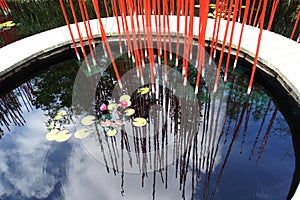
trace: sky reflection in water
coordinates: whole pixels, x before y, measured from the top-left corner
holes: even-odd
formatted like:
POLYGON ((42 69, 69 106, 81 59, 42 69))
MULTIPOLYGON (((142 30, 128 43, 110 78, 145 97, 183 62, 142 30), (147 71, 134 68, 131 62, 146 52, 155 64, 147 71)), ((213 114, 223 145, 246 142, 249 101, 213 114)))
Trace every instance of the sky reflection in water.
MULTIPOLYGON (((288 193, 294 169, 294 158, 291 135, 287 123, 280 112, 269 98, 246 104, 238 102, 241 93, 237 86, 229 103, 229 109, 222 134, 221 133, 225 110, 221 112, 218 126, 212 128, 217 128, 218 132, 212 145, 207 153, 201 153, 201 147, 207 145, 207 138, 202 136, 203 123, 200 127, 197 145, 193 139, 193 147, 190 152, 190 156, 178 156, 179 162, 177 171, 175 162, 160 171, 144 173, 144 178, 142 173, 122 173, 121 159, 120 132, 116 138, 118 143, 113 143, 109 140, 108 145, 115 145, 119 150, 119 158, 117 155, 118 169, 115 173, 111 168, 108 174, 106 166, 90 154, 91 149, 87 148, 87 144, 98 149, 97 142, 92 134, 86 141, 77 140, 73 137, 65 143, 48 142, 45 138, 47 131, 47 124, 58 110, 66 107, 62 100, 55 99, 56 104, 42 103, 41 99, 34 104, 41 108, 34 108, 29 112, 22 106, 23 116, 26 121, 24 126, 10 125, 11 132, 3 126, 4 135, 0 141, 0 199, 76 199, 120 199, 123 194, 123 199, 153 199, 181 199, 183 195, 189 200, 193 194, 194 199, 211 199, 213 194, 215 199, 284 199, 288 193), (198 160, 202 162, 194 162, 196 154, 198 160), (214 164, 210 166, 212 159, 214 164)), ((75 61, 66 61, 63 65, 76 74, 75 61)), ((43 89, 36 79, 31 82, 33 89, 41 91, 43 89)), ((77 128, 71 123, 65 126, 73 133, 77 128)), ((257 85, 254 90, 260 95, 267 95, 257 85)), ((217 115, 218 101, 216 101, 214 117, 209 120, 214 122, 217 115)), ((171 161, 173 154, 173 149, 169 149, 168 156, 171 161)), ((212 110, 212 103, 203 103, 202 112, 208 104, 212 110)), ((61 73, 57 76, 57 80, 62 80, 66 78, 61 73)), ((132 156, 134 165, 138 165, 137 158, 132 156)), ((134 152, 135 144, 131 141, 131 152, 134 152)), ((71 85, 62 85, 66 87, 72 87, 72 81, 68 81, 71 85)), ((175 141, 170 134, 169 143, 175 141)), ((129 161, 126 155, 124 163, 129 161)), ((150 141, 154 145, 153 137, 150 141)), ((159 138, 159 145, 163 144, 159 138)), ((50 69, 52 73, 57 70, 50 69)), ((127 154, 124 148, 124 155, 127 154)), ((48 87, 52 87, 48 82, 48 87)))

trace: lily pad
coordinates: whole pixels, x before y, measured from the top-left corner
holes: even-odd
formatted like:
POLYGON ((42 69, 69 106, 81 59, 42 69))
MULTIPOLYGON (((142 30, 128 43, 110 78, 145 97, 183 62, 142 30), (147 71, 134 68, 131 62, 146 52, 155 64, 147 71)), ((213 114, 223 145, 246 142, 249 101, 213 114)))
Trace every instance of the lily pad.
POLYGON ((111 137, 116 135, 117 134, 117 130, 115 129, 110 129, 107 131, 107 135, 111 137))
POLYGON ((124 111, 124 112, 126 116, 130 116, 134 114, 135 112, 135 110, 131 108, 127 109, 124 111))
POLYGON ((120 98, 120 100, 124 100, 128 101, 132 98, 128 95, 122 95, 120 98))
POLYGON ((148 87, 143 87, 145 88, 141 88, 136 92, 141 94, 143 95, 146 94, 150 91, 150 88, 148 87))
POLYGON ((55 116, 54 120, 56 121, 62 119, 64 117, 60 115, 56 115, 58 116, 55 116))
POLYGON ((87 128, 81 128, 79 129, 75 132, 74 137, 78 139, 82 139, 86 138, 89 134, 89 132, 87 128))
POLYGON ((81 122, 83 125, 87 125, 87 126, 92 124, 95 123, 95 119, 97 118, 93 117, 95 116, 89 115, 85 117, 81 120, 81 122))
POLYGON ((147 123, 146 119, 142 118, 135 118, 132 123, 134 126, 141 127, 146 125, 147 123))
POLYGON ((60 142, 64 142, 68 140, 68 139, 73 135, 69 133, 69 130, 63 130, 59 132, 56 134, 56 136, 55 141, 60 142))
POLYGON ((118 104, 114 103, 112 103, 108 105, 107 109, 110 111, 112 111, 114 109, 118 108, 118 104))
POLYGON ((67 114, 68 113, 64 110, 62 110, 58 112, 57 115, 58 116, 66 116, 67 114))
POLYGON ((48 141, 52 141, 56 139, 56 136, 59 131, 58 129, 54 129, 52 130, 46 134, 46 138, 48 141))

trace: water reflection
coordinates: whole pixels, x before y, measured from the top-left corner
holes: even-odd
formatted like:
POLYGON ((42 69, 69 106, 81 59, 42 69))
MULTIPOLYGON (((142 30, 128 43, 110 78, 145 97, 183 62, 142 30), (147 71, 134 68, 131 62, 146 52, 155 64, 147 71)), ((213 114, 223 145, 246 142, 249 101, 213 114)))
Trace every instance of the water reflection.
MULTIPOLYGON (((45 138, 48 124, 60 109, 68 109, 68 120, 64 122, 64 126, 74 133, 82 116, 72 112, 70 100, 72 83, 77 72, 77 66, 75 62, 70 61, 59 66, 61 70, 53 70, 40 75, 32 81, 25 83, 2 99, 1 106, 2 120, 2 128, 5 134, 0 143, 1 175, 0 187, 1 199, 53 199, 57 198, 74 199, 153 199, 235 199, 239 197, 246 199, 283 199, 287 195, 294 168, 294 159, 291 136, 288 125, 273 101, 257 84, 250 97, 246 95, 243 83, 247 83, 246 77, 240 72, 230 74, 232 79, 218 95, 211 94, 204 85, 196 101, 189 102, 186 98, 177 97, 173 91, 160 84, 156 84, 156 93, 138 96, 136 92, 131 93, 132 107, 137 111, 134 117, 141 116, 147 119, 147 125, 141 128, 134 127, 131 123, 126 124, 115 137, 109 137, 102 133, 99 123, 90 127, 91 136, 81 141, 72 138, 64 143, 47 142, 45 138), (20 104, 4 104, 9 100, 20 104), (190 108, 200 108, 183 110, 183 106, 190 108), (70 76, 65 76, 66 70, 70 76), (195 107, 193 103, 200 105, 195 107)), ((106 99, 113 100, 112 88, 104 87, 99 89, 100 100, 106 99)), ((101 85, 107 85, 115 78, 107 73, 101 85)))

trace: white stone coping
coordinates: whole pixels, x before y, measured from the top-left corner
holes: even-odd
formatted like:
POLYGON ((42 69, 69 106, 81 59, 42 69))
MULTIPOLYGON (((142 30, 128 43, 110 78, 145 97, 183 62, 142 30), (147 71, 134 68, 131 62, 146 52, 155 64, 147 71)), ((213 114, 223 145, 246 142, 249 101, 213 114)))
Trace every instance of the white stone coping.
MULTIPOLYGON (((259 55, 259 62, 267 67, 268 69, 289 92, 300 105, 300 79, 297 74, 300 74, 300 45, 294 41, 280 35, 265 30, 263 32, 259 55)), ((42 55, 59 47, 72 44, 71 38, 67 26, 63 26, 31 36, 15 42, 0 49, 0 77, 5 74, 12 71, 28 61, 38 56, 42 55)), ((258 39, 259 29, 257 28, 246 25, 244 31, 241 46, 241 51, 254 59, 258 39)), ((103 18, 102 21, 107 36, 118 35, 117 22, 115 17, 111 17, 109 18, 103 18)), ((232 45, 233 50, 237 48, 241 27, 241 23, 236 23, 234 33, 232 45)), ((100 30, 98 20, 96 19, 90 21, 92 32, 95 37, 100 37, 100 30)), ((209 19, 207 25, 206 40, 211 40, 213 32, 214 19, 209 19)), ((171 33, 177 33, 177 16, 169 16, 171 33)), ((218 42, 221 44, 224 37, 226 21, 222 19, 220 29, 218 42)), ((195 16, 194 21, 194 37, 197 38, 198 34, 199 18, 195 16)), ((179 31, 180 35, 184 33, 184 15, 180 19, 181 26, 179 31)), ((73 23, 71 26, 76 41, 79 41, 76 27, 73 23)), ((226 43, 229 44, 230 35, 231 33, 231 25, 230 23, 227 36, 226 43)), ((81 33, 84 38, 86 38, 86 34, 84 30, 84 26, 82 22, 79 25, 82 30, 81 33)), ((152 27, 155 27, 155 23, 154 16, 152 16, 152 27)), ((130 20, 128 18, 128 26, 131 30, 130 20)), ((142 19, 139 15, 139 21, 142 25, 142 19)), ((257 65, 261 68, 263 66, 257 65)))

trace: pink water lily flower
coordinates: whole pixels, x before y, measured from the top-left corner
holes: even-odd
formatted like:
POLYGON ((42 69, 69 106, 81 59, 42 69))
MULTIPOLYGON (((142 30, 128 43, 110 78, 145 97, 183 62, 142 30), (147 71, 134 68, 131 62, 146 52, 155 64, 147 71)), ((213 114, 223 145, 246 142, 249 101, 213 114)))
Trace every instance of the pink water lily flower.
POLYGON ((107 110, 107 105, 106 104, 102 104, 100 107, 100 110, 103 111, 107 110))
POLYGON ((119 107, 120 105, 123 109, 131 105, 131 101, 127 100, 120 100, 119 103, 119 107))

